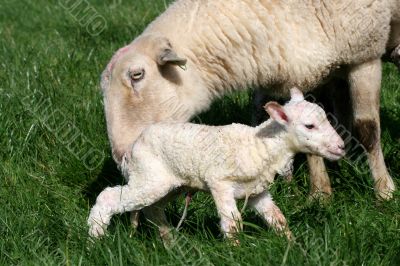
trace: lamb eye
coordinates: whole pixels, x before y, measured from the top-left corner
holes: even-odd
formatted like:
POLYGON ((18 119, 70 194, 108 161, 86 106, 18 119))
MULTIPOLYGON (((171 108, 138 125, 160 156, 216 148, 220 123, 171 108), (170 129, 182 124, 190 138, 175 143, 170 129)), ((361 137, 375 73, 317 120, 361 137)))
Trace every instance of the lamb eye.
POLYGON ((304 126, 308 129, 313 129, 316 127, 312 124, 307 124, 304 126))
POLYGON ((144 73, 146 72, 142 69, 138 70, 136 70, 129 73, 129 75, 133 82, 134 81, 136 82, 142 80, 144 77, 144 73))

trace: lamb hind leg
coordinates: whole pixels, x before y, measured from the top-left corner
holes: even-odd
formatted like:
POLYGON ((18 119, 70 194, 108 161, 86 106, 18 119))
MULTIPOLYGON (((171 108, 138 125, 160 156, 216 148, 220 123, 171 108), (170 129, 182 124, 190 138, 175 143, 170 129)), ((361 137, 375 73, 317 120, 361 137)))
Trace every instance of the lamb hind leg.
POLYGON ((154 205, 147 207, 143 209, 143 212, 147 220, 148 220, 152 223, 158 228, 160 235, 163 240, 170 240, 171 237, 170 232, 172 228, 168 222, 165 213, 164 208, 165 210, 165 204, 154 204, 154 205))
POLYGON ((171 190, 175 187, 173 184, 157 184, 157 186, 150 180, 146 180, 147 182, 142 182, 139 184, 130 184, 123 186, 109 187, 102 191, 98 197, 95 204, 91 210, 88 220, 89 230, 89 234, 94 237, 99 237, 105 234, 105 231, 113 215, 130 211, 137 211, 147 206, 149 206, 157 202, 165 196, 171 190))
POLYGON ((158 228, 160 236, 165 246, 168 247, 172 242, 174 238, 172 231, 173 228, 167 220, 165 213, 165 207, 172 199, 176 197, 177 193, 173 192, 174 193, 170 193, 155 204, 152 205, 143 209, 143 213, 147 220, 154 224, 158 228))
POLYGON ((132 211, 130 214, 130 218, 131 226, 133 230, 136 230, 139 225, 139 218, 140 212, 138 211, 132 211))
POLYGON ((349 80, 352 103, 354 110, 354 127, 361 143, 367 151, 368 160, 374 181, 375 192, 378 198, 383 199, 390 199, 395 188, 393 181, 388 172, 385 164, 381 146, 381 138, 379 111, 379 107, 382 70, 380 58, 366 63, 352 67, 349 74, 349 80))

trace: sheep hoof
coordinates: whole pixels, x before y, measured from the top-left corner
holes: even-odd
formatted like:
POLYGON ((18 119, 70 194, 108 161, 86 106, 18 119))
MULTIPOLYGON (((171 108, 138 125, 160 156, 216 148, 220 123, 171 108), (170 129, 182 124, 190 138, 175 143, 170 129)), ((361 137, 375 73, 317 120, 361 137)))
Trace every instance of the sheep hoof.
POLYGON ((393 192, 395 191, 395 187, 393 182, 391 178, 387 178, 385 183, 383 180, 382 180, 375 183, 375 193, 378 200, 389 200, 393 198, 393 192))
POLYGON ((331 197, 331 192, 327 192, 318 190, 314 191, 312 191, 309 196, 308 200, 311 202, 315 201, 324 203, 328 203, 330 201, 331 197))
POLYGON ((393 198, 393 194, 392 191, 383 192, 381 191, 382 192, 377 192, 376 195, 377 199, 380 200, 387 201, 392 199, 393 198))

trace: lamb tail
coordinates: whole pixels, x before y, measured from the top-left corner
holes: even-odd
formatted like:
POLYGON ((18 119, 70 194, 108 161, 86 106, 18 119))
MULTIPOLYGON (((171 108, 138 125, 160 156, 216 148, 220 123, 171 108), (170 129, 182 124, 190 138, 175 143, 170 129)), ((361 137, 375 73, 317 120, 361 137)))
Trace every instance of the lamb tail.
POLYGON ((187 216, 188 207, 190 203, 192 198, 192 195, 189 191, 187 194, 186 192, 185 203, 185 207, 183 213, 179 222, 176 228, 177 231, 179 231, 179 230, 187 216))

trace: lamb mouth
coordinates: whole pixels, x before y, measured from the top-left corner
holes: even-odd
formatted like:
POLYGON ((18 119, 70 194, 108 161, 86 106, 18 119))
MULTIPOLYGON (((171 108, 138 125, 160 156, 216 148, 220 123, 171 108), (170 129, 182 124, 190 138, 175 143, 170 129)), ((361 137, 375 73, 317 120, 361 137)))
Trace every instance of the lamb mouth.
POLYGON ((331 160, 338 160, 342 158, 345 154, 345 152, 344 151, 340 152, 338 152, 328 151, 331 160))

